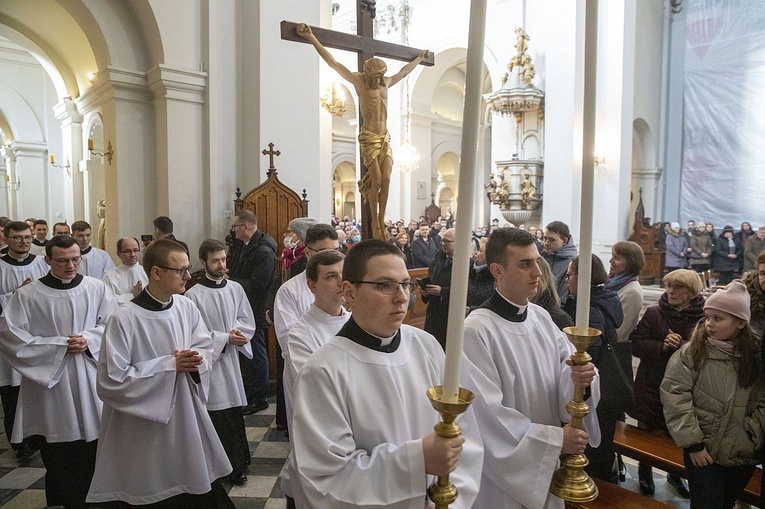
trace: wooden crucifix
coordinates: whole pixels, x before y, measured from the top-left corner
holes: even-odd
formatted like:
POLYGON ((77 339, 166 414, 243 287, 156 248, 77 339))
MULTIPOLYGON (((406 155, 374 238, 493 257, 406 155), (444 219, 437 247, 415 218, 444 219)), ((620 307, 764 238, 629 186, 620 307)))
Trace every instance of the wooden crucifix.
POLYGON ((267 172, 268 176, 269 174, 276 169, 274 165, 274 156, 280 156, 282 153, 278 150, 274 151, 274 143, 268 143, 269 150, 263 149, 262 154, 269 156, 270 163, 269 168, 267 172))
POLYGON ((359 96, 359 113, 361 166, 359 186, 364 202, 362 217, 362 238, 386 238, 384 220, 393 161, 390 148, 387 127, 387 89, 405 77, 419 64, 432 66, 434 62, 433 53, 373 39, 373 20, 375 16, 375 0, 357 0, 357 35, 343 33, 286 21, 281 22, 281 33, 282 39, 312 44, 323 59, 345 79, 353 84, 359 96), (335 61, 325 47, 357 52, 359 72, 354 73, 335 61), (393 77, 385 77, 386 64, 375 55, 410 62, 393 77))

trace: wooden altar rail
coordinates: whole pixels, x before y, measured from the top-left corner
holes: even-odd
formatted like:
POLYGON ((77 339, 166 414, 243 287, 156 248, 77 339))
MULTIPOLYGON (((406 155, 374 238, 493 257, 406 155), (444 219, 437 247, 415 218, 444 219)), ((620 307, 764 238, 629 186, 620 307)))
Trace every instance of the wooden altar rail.
MULTIPOLYGON (((641 429, 623 422, 617 422, 614 438, 614 450, 623 455, 648 464, 667 472, 685 477, 685 468, 683 460, 683 450, 677 446, 671 437, 666 435, 641 429)), ((760 506, 760 484, 762 476, 762 470, 757 467, 740 500, 749 504, 760 506)))

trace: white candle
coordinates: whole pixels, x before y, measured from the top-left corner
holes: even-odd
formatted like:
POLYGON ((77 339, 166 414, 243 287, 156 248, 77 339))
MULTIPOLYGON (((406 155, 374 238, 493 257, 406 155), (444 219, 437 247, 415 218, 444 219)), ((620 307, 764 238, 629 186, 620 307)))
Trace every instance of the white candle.
POLYGON ((598 0, 586 0, 584 60, 584 90, 582 119, 583 125, 582 172, 581 187, 579 257, 576 317, 576 329, 581 335, 587 332, 589 322, 592 246, 595 138, 596 124, 596 103, 597 37, 598 0))
POLYGON ((458 399, 459 383, 463 346, 463 334, 468 285, 471 235, 471 227, 474 223, 474 201, 481 98, 481 83, 483 72, 483 63, 486 17, 486 0, 472 0, 471 4, 464 107, 459 175, 459 187, 457 223, 455 235, 455 248, 452 271, 446 350, 445 372, 442 399, 447 402, 455 403, 458 399))

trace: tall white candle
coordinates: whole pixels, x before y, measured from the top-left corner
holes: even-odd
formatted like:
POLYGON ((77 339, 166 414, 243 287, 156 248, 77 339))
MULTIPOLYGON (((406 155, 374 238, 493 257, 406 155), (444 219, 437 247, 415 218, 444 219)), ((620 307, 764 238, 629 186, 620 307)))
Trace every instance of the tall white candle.
POLYGON ((452 271, 446 350, 445 373, 442 399, 447 402, 457 403, 463 346, 463 334, 468 285, 471 233, 471 227, 474 223, 474 203, 479 124, 481 99, 486 16, 486 0, 471 0, 464 108, 459 175, 459 187, 457 223, 455 235, 455 248, 452 271))
POLYGON ((586 0, 584 63, 583 132, 580 229, 576 321, 576 327, 579 333, 586 333, 589 323, 593 218, 594 162, 596 120, 596 93, 598 0, 586 0))

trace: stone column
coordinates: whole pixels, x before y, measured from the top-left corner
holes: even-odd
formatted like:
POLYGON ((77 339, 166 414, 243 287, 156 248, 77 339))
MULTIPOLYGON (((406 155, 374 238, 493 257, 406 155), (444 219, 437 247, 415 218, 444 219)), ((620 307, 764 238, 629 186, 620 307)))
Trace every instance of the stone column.
POLYGON ((56 118, 61 123, 63 154, 57 158, 56 164, 63 166, 68 164, 70 168, 68 170, 57 168, 51 170, 67 172, 64 179, 65 213, 70 222, 81 219, 87 219, 87 194, 83 186, 83 175, 78 171, 79 161, 83 159, 82 124, 83 116, 79 113, 76 105, 71 98, 65 98, 53 107, 53 111, 56 118))
MULTIPOLYGON (((10 148, 14 155, 15 163, 11 165, 11 181, 17 183, 10 188, 15 192, 16 203, 11 209, 15 219, 23 220, 28 217, 48 217, 48 210, 39 210, 40 195, 47 196, 49 173, 48 148, 46 143, 19 140, 15 140, 10 143, 10 148)), ((46 203, 44 208, 48 208, 46 203)))

